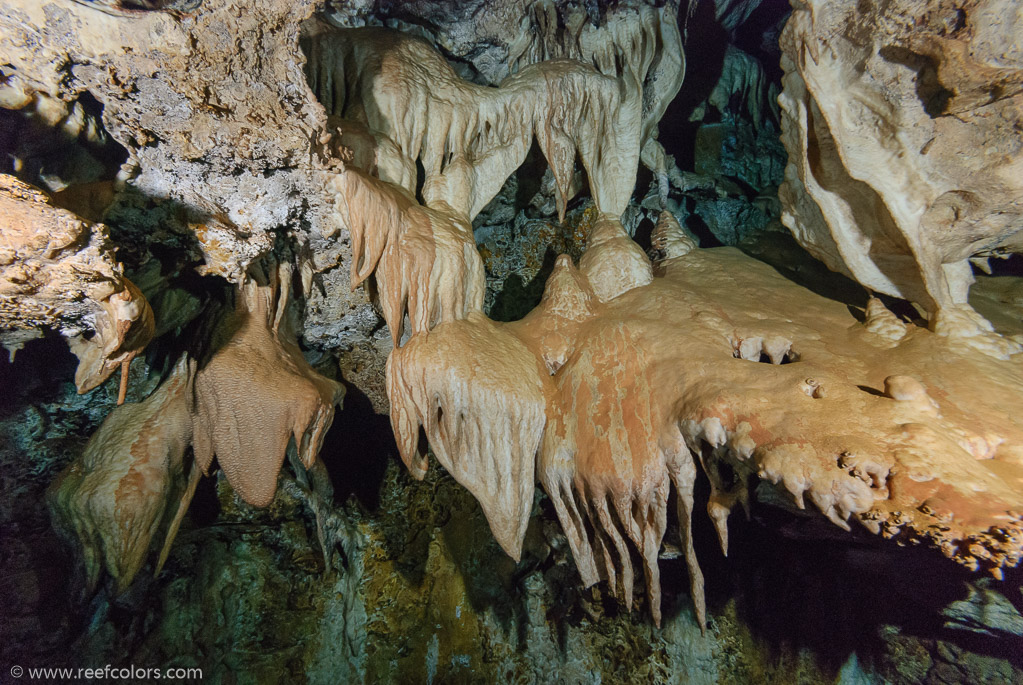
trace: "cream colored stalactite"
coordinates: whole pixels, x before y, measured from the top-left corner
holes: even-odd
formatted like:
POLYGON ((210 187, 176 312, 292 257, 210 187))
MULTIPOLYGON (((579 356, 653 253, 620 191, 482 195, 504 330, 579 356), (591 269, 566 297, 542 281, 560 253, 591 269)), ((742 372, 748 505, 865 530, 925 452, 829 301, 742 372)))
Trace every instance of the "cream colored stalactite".
POLYGON ((508 80, 538 81, 544 86, 537 101, 534 117, 537 142, 549 163, 556 182, 559 218, 563 220, 578 156, 587 172, 591 195, 599 211, 614 216, 620 216, 627 206, 635 185, 635 172, 638 165, 641 127, 639 91, 620 80, 600 75, 575 60, 552 60, 527 67, 508 80))
MULTIPOLYGON (((619 251, 590 248, 587 253, 600 264, 591 270, 600 284, 614 283, 613 289, 602 293, 564 254, 558 259, 539 307, 522 320, 509 326, 545 363, 557 389, 548 396, 548 421, 538 459, 538 477, 550 497, 565 531, 585 587, 605 578, 628 607, 632 604, 634 576, 629 542, 641 553, 650 609, 656 623, 660 623, 660 591, 658 557, 665 530, 669 483, 676 487, 682 537, 700 626, 705 627, 703 580, 692 545, 691 526, 696 466, 670 414, 670 406, 657 398, 676 396, 659 381, 671 381, 644 352, 643 336, 635 334, 644 324, 606 319, 601 302, 651 283, 647 261, 638 281, 627 267, 623 273, 613 268, 631 257, 637 265, 647 259, 641 253, 624 257, 619 251)), ((628 237, 609 221, 610 235, 628 237)))
POLYGON ((540 479, 551 498, 565 529, 586 586, 595 582, 594 568, 631 609, 634 575, 628 539, 642 556, 650 609, 656 624, 660 624, 660 590, 658 557, 665 530, 670 479, 660 434, 670 435, 674 427, 657 398, 665 389, 659 388, 652 364, 633 333, 632 324, 615 322, 592 331, 556 376, 557 392, 540 454, 540 479), (583 516, 594 533, 588 536, 583 516))
POLYGON ((292 440, 301 465, 312 470, 335 407, 344 395, 343 386, 318 374, 306 363, 290 331, 287 312, 292 274, 290 265, 279 265, 269 273, 255 272, 236 290, 237 308, 221 321, 210 341, 214 349, 207 360, 180 360, 171 376, 145 401, 116 408, 92 437, 82 457, 61 474, 48 495, 56 523, 80 551, 85 569, 87 590, 94 591, 104 567, 114 579, 117 594, 126 590, 145 562, 155 536, 162 527, 166 532, 156 568, 159 574, 202 473, 208 473, 215 456, 238 495, 252 506, 268 506, 275 495, 280 467, 292 440), (187 482, 183 475, 183 457, 190 444, 196 457, 187 482))
POLYGON ((631 88, 640 88, 643 106, 640 144, 643 164, 660 176, 666 174, 665 152, 656 139, 658 123, 681 86, 685 71, 685 60, 677 17, 678 8, 675 3, 667 3, 662 7, 641 6, 609 12, 599 26, 594 27, 582 5, 559 8, 565 17, 559 21, 558 10, 551 2, 532 3, 530 14, 522 18, 523 29, 509 47, 509 67, 514 72, 533 64, 553 59, 568 58, 592 65, 607 77, 622 78, 627 71, 631 88))
POLYGON ((183 458, 191 440, 192 428, 188 410, 190 371, 183 359, 171 375, 143 402, 126 404, 114 409, 90 439, 82 456, 65 469, 48 490, 47 498, 57 529, 70 538, 84 563, 87 592, 95 591, 104 568, 113 579, 115 595, 125 592, 145 562, 152 542, 167 517, 169 504, 184 486, 183 458))
MULTIPOLYGON (((660 622, 660 589, 657 559, 665 531, 669 482, 676 486, 682 538, 699 622, 705 628, 703 580, 692 545, 691 526, 696 466, 670 414, 670 405, 658 401, 657 397, 675 395, 658 381, 663 378, 671 382, 645 354, 642 337, 635 334, 644 324, 601 318, 601 299, 607 300, 650 283, 650 264, 643 255, 591 246, 587 253, 598 262, 590 272, 610 290, 598 288, 564 255, 558 259, 540 305, 524 319, 509 326, 545 364, 557 388, 548 398, 548 422, 538 460, 539 479, 551 498, 568 539, 584 586, 605 578, 627 606, 631 606, 635 571, 631 561, 630 542, 642 555, 650 608, 655 621, 660 622), (631 260, 635 266, 620 271, 614 267, 631 260)), ((616 222, 606 222, 605 230, 594 233, 627 239, 616 222)))
POLYGON ((393 350, 387 361, 387 391, 391 404, 391 421, 403 461, 417 480, 423 478, 429 465, 423 447, 418 444, 421 425, 437 460, 478 499, 497 542, 518 562, 533 500, 535 455, 544 429, 547 375, 539 361, 520 340, 478 312, 471 312, 465 320, 445 322, 430 332, 413 337, 405 346, 393 350))
POLYGON ((444 202, 438 202, 439 209, 420 206, 400 188, 350 167, 332 181, 339 211, 352 236, 351 284, 354 290, 375 272, 381 307, 395 344, 401 340, 407 311, 413 334, 425 332, 437 323, 464 318, 469 312, 482 310, 485 285, 485 274, 482 261, 476 249, 470 222, 444 202))
POLYGON ((379 177, 405 188, 411 195, 416 192, 416 160, 423 162, 426 180, 444 174, 450 164, 468 164, 476 170, 474 187, 468 187, 469 213, 478 212, 500 189, 500 184, 523 162, 529 146, 535 97, 533 83, 527 83, 525 92, 518 86, 502 90, 480 86, 461 79, 433 46, 422 40, 384 29, 368 28, 335 31, 310 38, 308 72, 313 89, 330 114, 363 123, 378 142, 376 158, 379 177), (501 181, 491 189, 497 177, 501 181))
POLYGON ((411 196, 416 190, 416 160, 421 161, 425 172, 423 198, 432 208, 442 201, 471 220, 500 190, 504 182, 523 162, 535 133, 558 179, 559 213, 564 214, 577 154, 589 174, 591 191, 599 210, 617 216, 623 212, 634 187, 643 130, 641 72, 645 72, 653 56, 637 69, 625 69, 620 76, 608 76, 577 60, 557 59, 526 66, 493 89, 461 80, 433 47, 419 39, 380 29, 354 29, 323 34, 310 38, 309 79, 330 114, 362 123, 377 141, 375 160, 379 177, 403 187, 411 196))
POLYGON ((119 404, 124 401, 129 363, 148 345, 154 330, 153 312, 142 293, 124 276, 102 224, 93 224, 53 205, 45 193, 10 176, 0 175, 0 330, 0 341, 14 350, 43 327, 60 331, 67 338, 72 351, 79 359, 75 380, 79 393, 85 393, 101 384, 119 367, 122 371, 119 404))
POLYGON ((685 559, 690 581, 690 595, 693 602, 697 621, 704 633, 706 632, 706 606, 704 577, 695 550, 692 529, 695 504, 695 487, 697 476, 696 461, 685 443, 683 436, 677 429, 668 431, 669 439, 660 445, 665 455, 665 461, 669 476, 675 489, 677 515, 683 555, 685 559))
POLYGON ((117 369, 121 371, 118 404, 124 403, 127 387, 127 379, 131 361, 143 350, 153 336, 155 328, 154 316, 144 294, 125 278, 122 283, 124 289, 100 302, 100 310, 94 318, 96 335, 89 340, 78 334, 68 339, 70 349, 79 359, 79 365, 76 370, 75 381, 80 393, 87 392, 104 381, 117 369))
POLYGON ((278 476, 291 441, 304 467, 311 468, 345 390, 341 385, 316 373, 306 362, 290 329, 287 312, 292 274, 290 265, 281 264, 265 273, 254 273, 236 290, 236 309, 223 320, 213 337, 214 352, 199 367, 194 380, 195 389, 189 407, 194 436, 192 441, 197 465, 207 474, 215 457, 238 496, 253 506, 268 507, 276 492, 278 476))

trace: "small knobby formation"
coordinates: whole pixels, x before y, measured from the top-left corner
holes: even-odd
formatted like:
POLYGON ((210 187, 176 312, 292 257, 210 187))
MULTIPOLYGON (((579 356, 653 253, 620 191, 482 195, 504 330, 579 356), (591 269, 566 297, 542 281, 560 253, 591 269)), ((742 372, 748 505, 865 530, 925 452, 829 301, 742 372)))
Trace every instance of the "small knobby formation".
POLYGON ((67 535, 83 560, 87 591, 94 591, 104 568, 114 581, 115 595, 126 590, 146 561, 155 538, 163 531, 163 544, 156 570, 160 571, 202 473, 208 475, 215 457, 236 494, 250 505, 264 508, 273 500, 284 459, 291 448, 304 468, 313 471, 325 433, 344 394, 343 386, 315 372, 304 359, 292 331, 288 309, 293 274, 290 264, 255 265, 235 289, 233 308, 220 318, 204 351, 184 355, 161 385, 144 401, 115 408, 91 438, 82 456, 66 468, 50 489, 49 497, 56 527, 67 535), (185 460, 190 446, 195 459, 185 460))

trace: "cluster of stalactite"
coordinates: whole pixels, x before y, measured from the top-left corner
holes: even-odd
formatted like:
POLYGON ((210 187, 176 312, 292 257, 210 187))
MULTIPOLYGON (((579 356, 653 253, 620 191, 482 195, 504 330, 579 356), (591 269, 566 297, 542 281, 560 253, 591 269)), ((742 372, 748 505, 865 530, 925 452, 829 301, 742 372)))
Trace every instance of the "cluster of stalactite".
MULTIPOLYGON (((964 305, 952 278, 948 304, 933 286, 957 271, 899 251, 893 264, 915 259, 936 312, 932 331, 902 320, 873 298, 857 321, 845 306, 810 293, 734 249, 698 250, 671 212, 661 211, 647 256, 621 223, 642 162, 653 171, 665 198, 666 158, 656 139, 657 123, 682 83, 684 64, 675 5, 616 13, 600 28, 532 19, 547 28, 514 44, 509 77, 493 88, 463 80, 428 41, 385 29, 337 29, 306 23, 307 84, 249 102, 225 85, 222 106, 209 88, 184 89, 203 100, 191 125, 167 131, 162 146, 137 130, 131 159, 151 189, 161 182, 154 156, 179 144, 181 164, 222 161, 225 111, 245 111, 248 123, 237 126, 239 158, 280 171, 290 192, 346 229, 273 233, 286 205, 266 174, 217 169, 218 201, 196 191, 187 197, 211 211, 188 225, 210 272, 229 279, 229 302, 194 333, 180 336, 172 369, 148 398, 116 408, 49 491, 55 523, 79 549, 90 590, 108 573, 116 593, 128 588, 158 545, 162 565, 200 478, 217 464, 239 497, 255 507, 270 505, 287 456, 301 470, 322 470, 317 455, 344 388, 310 368, 297 343, 294 300, 309 296, 316 246, 337 252, 347 236, 352 290, 369 281, 394 343, 385 369, 390 418, 402 459, 414 477, 424 478, 431 454, 478 499, 498 543, 519 560, 538 481, 554 505, 584 586, 605 580, 628 607, 633 604, 633 552, 639 552, 652 619, 660 623, 659 556, 673 489, 697 618, 705 627, 703 580, 692 539, 696 481, 702 471, 711 486, 707 510, 727 554, 729 513, 761 482, 776 488, 793 507, 812 506, 841 529, 853 523, 901 543, 927 543, 969 568, 1000 574, 1023 555, 1023 420, 1013 412, 1023 388, 1023 356, 964 305), (534 140, 550 165, 560 220, 585 180, 596 211, 586 250, 578 263, 560 255, 539 305, 521 321, 499 324, 482 314, 485 272, 473 239, 472 221, 523 163, 534 140), (264 183, 270 209, 232 205, 227 189, 242 192, 264 183), (265 146, 249 124, 258 120, 281 124, 281 135, 265 146), (286 100, 303 113, 298 124, 287 116, 286 100)), ((0 198, 6 213, 0 247, 0 313, 4 344, 14 349, 42 327, 62 329, 80 358, 79 388, 87 391, 130 363, 156 334, 175 328, 123 274, 103 227, 56 208, 40 190, 5 179, 0 198)), ((827 256, 827 241, 798 216, 816 207, 835 220, 825 201, 845 188, 828 160, 846 144, 823 124, 837 117, 813 95, 829 62, 808 40, 807 18, 796 12, 787 41, 804 40, 799 82, 790 66, 783 109, 803 126, 786 134, 805 162, 812 142, 824 167, 789 168, 790 220, 797 235, 827 256)), ((33 59, 22 55, 23 70, 0 90, 9 103, 41 102, 46 78, 31 79, 33 59)), ((269 3, 270 26, 298 44, 297 24, 313 10, 269 3)), ((122 134, 135 124, 134 91, 117 84, 108 116, 122 134)), ((839 249, 838 261, 869 287, 904 295, 899 279, 881 279, 839 249)), ((287 82, 300 62, 267 59, 252 68, 268 83, 287 82)), ((925 216, 970 215, 967 196, 940 196, 925 216)), ((184 24, 144 19, 167 33, 217 26, 215 8, 184 24)), ((110 3, 111 16, 160 15, 161 3, 110 3)), ((205 79, 231 72, 215 59, 201 70, 205 79)), ((88 35, 78 50, 89 51, 103 40, 88 35)), ((1010 240, 1000 228, 991 250, 1010 240)))

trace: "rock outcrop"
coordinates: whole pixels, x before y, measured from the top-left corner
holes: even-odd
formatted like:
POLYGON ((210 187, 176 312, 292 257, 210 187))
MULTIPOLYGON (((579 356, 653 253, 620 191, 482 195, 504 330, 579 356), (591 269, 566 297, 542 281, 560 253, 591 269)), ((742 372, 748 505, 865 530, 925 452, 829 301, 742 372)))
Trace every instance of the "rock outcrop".
POLYGON ((784 78, 781 99, 785 143, 790 160, 781 194, 785 224, 813 255, 874 291, 916 301, 929 312, 934 328, 954 337, 983 339, 981 346, 996 357, 1018 353, 1020 344, 995 337, 968 309, 967 296, 973 278, 969 258, 1023 251, 1023 212, 1019 200, 1023 187, 1023 140, 1018 133, 1023 119, 1023 57, 1017 39, 1023 23, 1020 5, 1011 1, 858 3, 850 0, 839 2, 809 2, 795 8, 782 36, 784 78))
POLYGON ((55 206, 45 193, 10 176, 0 174, 0 342, 12 356, 29 340, 42 336, 44 329, 61 332, 80 361, 74 380, 80 393, 88 392, 103 382, 119 367, 122 371, 119 403, 124 401, 129 364, 148 344, 154 333, 154 314, 142 293, 124 275, 104 225, 94 224, 55 206))
MULTIPOLYGON (((114 409, 112 391, 79 398, 59 377, 70 367, 45 339, 0 368, 0 600, 15 607, 0 633, 42 654, 67 637, 70 655, 156 663, 185 651, 215 679, 556 682, 785 679, 834 682, 907 673, 947 683, 952 663, 969 680, 988 667, 1004 681, 1019 673, 995 658, 1019 632, 1018 564, 1023 554, 1023 387, 1018 282, 991 275, 976 285, 976 312, 967 301, 971 260, 1019 251, 1019 58, 1014 36, 1021 14, 1004 1, 797 4, 785 34, 785 92, 777 109, 773 49, 755 47, 780 25, 760 1, 675 2, 266 0, 0 0, 0 121, 28 134, 1 160, 0 341, 13 350, 44 329, 62 332, 79 358, 78 390, 89 390, 119 367, 132 402, 114 409), (791 158, 782 197, 795 238, 848 278, 799 286, 749 255, 779 214, 780 117, 791 158), (687 69, 682 37, 701 20, 720 37, 694 92, 671 123, 677 162, 657 137, 687 69), (972 652, 950 639, 899 633, 903 603, 922 609, 924 633, 943 621, 985 643, 972 652), (79 595, 41 590, 60 585, 54 531, 70 541, 85 579, 79 595), (499 314, 493 286, 519 266, 525 294, 499 314), (87 621, 44 610, 63 601, 87 621), (702 249, 693 235, 731 246, 702 249)), ((788 275, 817 264, 792 244, 788 275)))

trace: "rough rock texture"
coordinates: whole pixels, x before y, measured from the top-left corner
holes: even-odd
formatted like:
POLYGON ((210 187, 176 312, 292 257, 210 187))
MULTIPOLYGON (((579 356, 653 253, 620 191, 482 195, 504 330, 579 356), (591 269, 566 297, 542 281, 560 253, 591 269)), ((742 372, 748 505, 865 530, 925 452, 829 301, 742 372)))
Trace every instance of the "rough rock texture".
POLYGON ((964 337, 973 335, 989 340, 989 353, 1003 356, 1020 350, 1018 345, 994 337, 967 309, 967 292, 973 280, 968 258, 1021 250, 1023 219, 1019 200, 1023 183, 1020 127, 1023 115, 1023 56, 1017 39, 1023 23, 1023 10, 1016 1, 984 0, 963 3, 931 2, 858 3, 849 2, 810 2, 796 7, 782 37, 784 77, 784 141, 791 157, 781 197, 785 207, 785 221, 799 241, 817 257, 875 291, 917 301, 934 317, 933 326, 964 337))
POLYGON ((112 208, 144 235, 139 262, 148 258, 147 241, 158 242, 160 236, 173 231, 205 267, 205 272, 241 281, 248 265, 272 250, 279 235, 311 258, 306 267, 326 274, 318 280, 322 298, 312 296, 306 324, 333 342, 353 328, 363 336, 371 335, 377 320, 364 314, 369 304, 328 273, 335 269, 347 270, 348 253, 325 186, 340 160, 330 148, 324 112, 308 88, 302 69, 304 58, 298 44, 300 24, 313 10, 315 2, 236 3, 224 2, 202 3, 184 13, 152 11, 102 12, 91 4, 60 0, 43 3, 9 0, 0 14, 0 62, 4 62, 4 106, 24 109, 46 100, 68 112, 86 91, 101 104, 104 129, 129 153, 120 175, 128 190, 112 208), (156 211, 137 211, 132 203, 158 204, 156 211))
POLYGON ((0 175, 0 211, 3 215, 0 234, 0 342, 12 356, 27 341, 41 336, 44 329, 59 331, 66 338, 80 361, 75 377, 79 392, 87 392, 103 382, 118 368, 122 368, 122 400, 130 362, 149 343, 154 331, 153 313, 141 292, 124 276, 122 267, 117 263, 105 226, 91 223, 54 206, 46 194, 8 175, 0 175))

